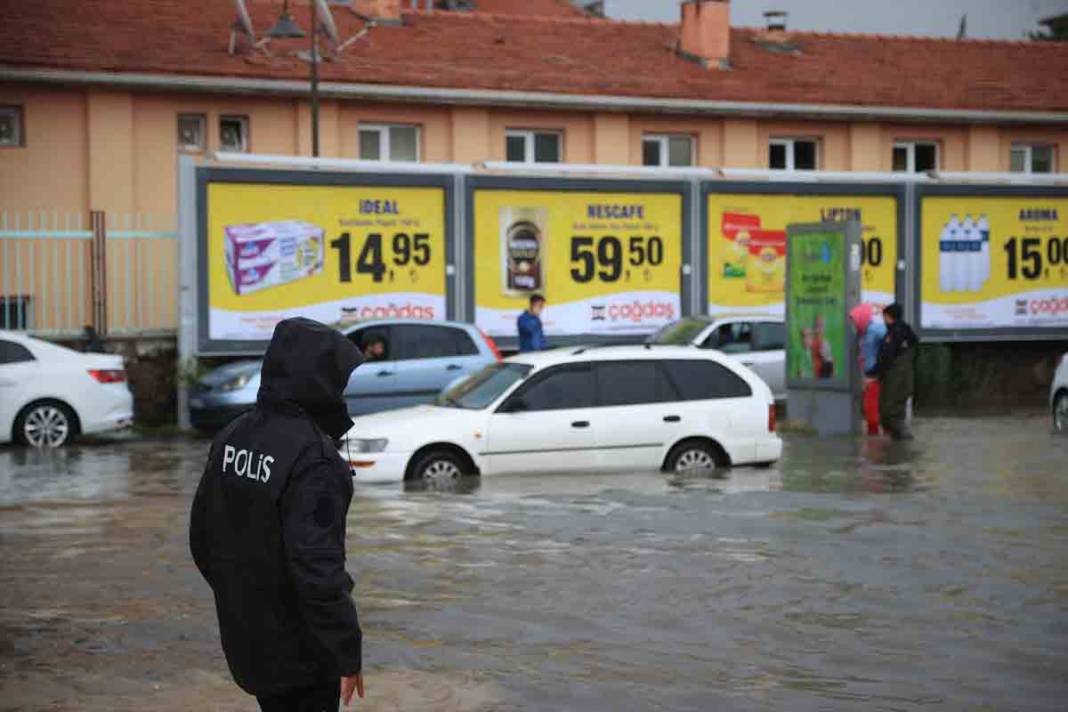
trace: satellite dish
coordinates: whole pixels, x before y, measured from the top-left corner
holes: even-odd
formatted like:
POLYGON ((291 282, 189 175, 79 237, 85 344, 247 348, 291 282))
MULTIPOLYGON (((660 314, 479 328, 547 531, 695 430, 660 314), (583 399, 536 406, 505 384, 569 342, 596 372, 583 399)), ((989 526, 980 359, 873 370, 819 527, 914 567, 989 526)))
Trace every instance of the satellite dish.
POLYGON ((255 43, 256 39, 250 15, 246 5, 245 0, 233 0, 236 12, 236 16, 233 28, 236 31, 241 31, 248 37, 251 42, 255 43))
POLYGON ((315 12, 318 21, 332 43, 336 47, 341 43, 338 29, 326 0, 314 0, 315 12))

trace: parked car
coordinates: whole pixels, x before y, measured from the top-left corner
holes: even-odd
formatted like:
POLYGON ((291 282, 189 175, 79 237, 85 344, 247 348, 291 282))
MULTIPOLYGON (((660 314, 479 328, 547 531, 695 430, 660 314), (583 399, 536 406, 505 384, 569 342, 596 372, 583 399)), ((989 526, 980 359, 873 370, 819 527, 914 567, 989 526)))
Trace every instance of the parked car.
POLYGON ((750 463, 770 463, 780 459, 782 444, 775 432, 775 409, 770 389, 754 372, 715 351, 638 345, 563 349, 522 354, 488 366, 442 393, 433 404, 359 418, 340 446, 341 455, 351 463, 358 483, 452 478, 469 473, 485 475, 518 472, 567 472, 660 469, 682 471, 750 463))
POLYGON ((718 350, 754 370, 770 387, 776 400, 786 400, 785 371, 785 352, 786 334, 784 320, 778 317, 753 315, 734 315, 730 316, 694 316, 681 319, 666 325, 649 337, 647 343, 665 345, 688 345, 704 349, 718 350))
POLYGON ((1064 353, 1061 358, 1053 379, 1050 392, 1050 405, 1052 414, 1054 429, 1062 433, 1068 433, 1068 353, 1064 353))
MULTIPOLYGON (((350 414, 355 416, 431 402, 443 388, 459 378, 498 360, 500 356, 495 343, 472 325, 458 322, 430 322, 414 320, 367 321, 342 330, 362 351, 369 341, 380 339, 385 347, 380 360, 367 362, 355 370, 346 388, 345 394, 350 414)), ((199 378, 191 389, 189 401, 191 421, 195 428, 207 430, 219 428, 255 404, 260 384, 261 359, 234 362, 213 370, 199 378)))
POLYGON ((133 421, 133 398, 128 386, 122 358, 116 355, 82 353, 16 332, 0 331, 0 443, 16 442, 37 447, 59 447, 80 434, 91 434, 129 427, 133 421))

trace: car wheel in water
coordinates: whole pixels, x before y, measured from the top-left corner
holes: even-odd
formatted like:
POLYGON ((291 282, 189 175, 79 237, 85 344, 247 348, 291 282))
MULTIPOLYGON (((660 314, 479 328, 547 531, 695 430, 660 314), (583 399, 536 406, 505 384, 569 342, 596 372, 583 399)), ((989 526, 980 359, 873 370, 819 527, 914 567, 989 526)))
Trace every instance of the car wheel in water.
POLYGON ((457 479, 464 475, 467 469, 466 462, 458 455, 448 450, 432 450, 421 455, 413 464, 410 475, 412 480, 433 482, 452 481, 457 479))
POLYGON ((1059 393, 1055 399, 1053 409, 1053 420, 1054 428, 1057 432, 1064 433, 1068 433, 1068 393, 1059 393))
POLYGON ((54 448, 66 444, 75 435, 75 417, 70 408, 59 401, 41 401, 29 405, 20 412, 15 422, 15 436, 20 443, 39 448, 54 448))
POLYGON ((665 465, 666 470, 678 473, 688 473, 710 471, 724 464, 722 456, 716 447, 706 441, 693 440, 677 444, 668 455, 665 465))

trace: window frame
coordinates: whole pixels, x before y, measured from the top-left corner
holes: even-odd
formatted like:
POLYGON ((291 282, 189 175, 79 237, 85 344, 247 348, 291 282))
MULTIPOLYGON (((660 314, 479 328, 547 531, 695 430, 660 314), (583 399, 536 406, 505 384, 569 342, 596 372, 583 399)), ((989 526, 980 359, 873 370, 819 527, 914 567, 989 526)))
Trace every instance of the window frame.
POLYGON ((1010 146, 1010 152, 1009 171, 1024 175, 1051 175, 1057 173, 1057 165, 1058 161, 1057 148, 1053 143, 1045 142, 1013 142, 1010 146), (1049 173, 1039 172, 1036 173, 1033 169, 1033 157, 1035 148, 1046 148, 1050 150, 1050 169, 1049 173), (1024 170, 1017 172, 1012 170, 1012 153, 1019 150, 1024 151, 1024 170))
POLYGON ((820 170, 821 160, 821 140, 817 137, 809 137, 800 136, 796 137, 771 137, 768 141, 768 166, 769 170, 789 172, 804 172, 820 170), (814 147, 814 168, 796 168, 795 145, 800 142, 812 143, 814 147), (771 166, 771 148, 776 145, 785 147, 786 163, 785 168, 775 168, 771 166))
POLYGON ((23 105, 9 105, 0 105, 0 115, 6 115, 10 116, 14 119, 15 129, 15 141, 10 143, 0 143, 0 148, 9 148, 14 149, 26 147, 25 113, 23 105))
POLYGON ((540 163, 545 164, 564 163, 564 131, 556 129, 505 129, 505 162, 521 164, 531 164, 540 163), (553 161, 547 161, 539 162, 535 160, 535 141, 538 134, 553 135, 557 137, 557 159, 553 161), (509 138, 522 138, 524 142, 524 159, 520 161, 510 161, 507 156, 507 144, 509 138))
POLYGON ((191 154, 204 153, 207 149, 207 116, 205 113, 191 112, 178 112, 176 119, 176 144, 178 152, 191 154), (183 119, 191 119, 196 120, 199 125, 200 137, 199 145, 195 146, 189 144, 183 144, 181 141, 181 126, 183 119))
POLYGON ((644 150, 646 142, 656 142, 658 149, 658 162, 651 167, 665 167, 688 168, 696 166, 696 141, 693 135, 682 133, 645 133, 642 137, 642 146, 643 166, 651 166, 644 163, 644 150), (684 166, 670 166, 670 139, 686 139, 689 143, 689 163, 684 166))
POLYGON ((934 150, 934 166, 931 170, 940 170, 941 160, 941 154, 940 141, 923 139, 916 140, 906 139, 901 140, 895 140, 892 147, 891 164, 891 168, 892 172, 914 173, 920 172, 916 170, 916 147, 921 146, 932 147, 934 150), (893 151, 903 148, 906 152, 906 167, 904 171, 896 171, 893 167, 893 151))
POLYGON ((357 126, 357 151, 359 160, 382 162, 422 163, 422 128, 421 124, 405 123, 359 122, 357 126), (415 156, 414 160, 400 159, 394 159, 391 154, 391 133, 394 128, 411 129, 415 130, 415 156), (364 131, 377 132, 379 137, 379 158, 365 158, 360 152, 360 134, 364 131))
POLYGON ((248 115, 234 114, 221 114, 218 118, 219 142, 219 150, 223 151, 239 153, 247 153, 251 151, 250 123, 250 119, 248 115), (222 141, 224 122, 237 122, 241 127, 241 147, 237 149, 229 148, 224 147, 222 141))

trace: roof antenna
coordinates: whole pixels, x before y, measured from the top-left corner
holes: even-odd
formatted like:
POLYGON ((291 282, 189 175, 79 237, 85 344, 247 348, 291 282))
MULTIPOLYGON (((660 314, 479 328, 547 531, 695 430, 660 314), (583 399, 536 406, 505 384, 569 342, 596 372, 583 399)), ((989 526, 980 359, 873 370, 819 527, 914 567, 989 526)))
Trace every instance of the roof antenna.
POLYGON ((238 37, 244 34, 254 49, 258 49, 264 46, 270 40, 267 38, 257 41, 253 25, 246 4, 246 0, 233 0, 236 14, 231 30, 228 51, 230 55, 234 55, 237 48, 238 37))

